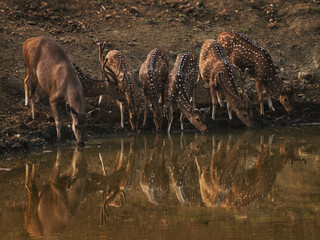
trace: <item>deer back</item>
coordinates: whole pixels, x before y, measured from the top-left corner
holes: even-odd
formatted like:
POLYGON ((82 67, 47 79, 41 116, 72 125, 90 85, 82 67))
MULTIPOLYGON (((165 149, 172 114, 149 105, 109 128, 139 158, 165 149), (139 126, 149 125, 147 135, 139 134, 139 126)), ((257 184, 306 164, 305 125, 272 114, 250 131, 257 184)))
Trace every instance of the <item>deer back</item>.
POLYGON ((169 66, 169 62, 168 55, 166 51, 162 49, 157 48, 150 51, 145 62, 142 65, 139 72, 139 77, 143 85, 144 90, 144 94, 149 97, 153 108, 158 108, 158 101, 160 94, 163 90, 168 77, 169 66))
POLYGON ((70 60, 60 46, 51 38, 45 36, 41 36, 26 40, 23 49, 27 67, 32 81, 37 81, 44 93, 49 97, 54 95, 58 95, 58 98, 62 101, 69 102, 74 109, 79 113, 84 113, 83 96, 83 88, 70 60))

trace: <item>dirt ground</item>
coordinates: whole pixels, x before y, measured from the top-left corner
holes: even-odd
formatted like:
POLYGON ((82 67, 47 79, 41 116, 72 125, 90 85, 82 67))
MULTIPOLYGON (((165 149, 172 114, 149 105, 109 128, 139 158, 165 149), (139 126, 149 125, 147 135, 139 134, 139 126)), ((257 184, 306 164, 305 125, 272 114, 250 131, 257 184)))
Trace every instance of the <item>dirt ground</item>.
MULTIPOLYGON (((170 67, 172 67, 178 53, 191 51, 198 55, 203 42, 210 38, 217 39, 218 34, 224 31, 240 32, 245 35, 270 52, 280 77, 286 81, 292 75, 296 76, 294 82, 301 90, 295 94, 295 113, 288 115, 275 97, 273 101, 276 111, 272 112, 266 107, 266 116, 261 117, 255 112, 255 124, 258 128, 263 127, 313 123, 320 121, 320 102, 319 91, 320 67, 320 0, 275 0, 271 1, 255 0, 186 1, 182 0, 157 1, 153 0, 68 0, 45 0, 41 1, 29 0, 5 0, 0 3, 0 154, 25 151, 38 148, 48 147, 56 142, 56 131, 47 98, 39 90, 39 101, 36 105, 36 119, 32 121, 29 107, 24 106, 24 96, 23 81, 26 71, 22 50, 23 42, 30 37, 45 35, 52 37, 60 44, 73 62, 80 66, 85 73, 97 79, 101 77, 97 43, 107 41, 109 49, 118 49, 127 56, 134 71, 137 85, 139 85, 138 70, 151 49, 158 47, 166 49, 170 55, 170 67)), ((120 128, 120 114, 115 102, 109 97, 105 97, 102 103, 100 116, 88 122, 88 131, 90 138, 110 134, 131 134, 127 113, 125 117, 125 129, 120 128)), ((207 124, 209 131, 233 128, 246 128, 235 116, 233 120, 228 120, 226 108, 218 108, 217 120, 213 121, 208 113, 207 124)), ((197 102, 200 107, 210 106, 210 95, 208 87, 201 81, 197 95, 197 102)), ((75 140, 70 126, 71 118, 64 113, 62 133, 63 143, 75 140)), ((253 80, 247 80, 247 90, 251 100, 258 99, 253 80)), ((86 99, 86 110, 97 107, 98 98, 86 99)), ((147 126, 140 131, 155 131, 150 115, 147 126)), ((143 103, 142 89, 138 88, 136 93, 140 103, 143 103)), ((174 118, 173 131, 179 129, 178 117, 174 118)), ((195 130, 192 125, 188 124, 186 129, 195 130)))

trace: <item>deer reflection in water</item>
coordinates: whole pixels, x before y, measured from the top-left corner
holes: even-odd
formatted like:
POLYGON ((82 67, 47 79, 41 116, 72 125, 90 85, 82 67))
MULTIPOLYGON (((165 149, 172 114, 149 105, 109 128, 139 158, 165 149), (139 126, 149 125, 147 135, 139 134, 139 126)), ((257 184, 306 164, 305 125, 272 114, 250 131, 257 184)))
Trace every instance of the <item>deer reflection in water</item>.
POLYGON ((38 189, 35 178, 35 165, 27 163, 26 168, 25 186, 28 193, 28 207, 25 214, 25 222, 27 230, 31 236, 46 236, 60 233, 68 226, 78 211, 80 204, 84 196, 87 170, 87 164, 83 157, 83 154, 81 150, 76 148, 74 152, 70 166, 70 170, 65 175, 60 175, 61 159, 61 153, 58 148, 56 159, 47 184, 40 189, 38 189))
POLYGON ((202 199, 206 206, 212 207, 217 206, 229 208, 232 207, 239 207, 248 205, 256 200, 264 197, 270 192, 275 180, 277 173, 281 170, 285 163, 283 156, 277 152, 274 155, 271 150, 272 141, 274 136, 269 136, 269 140, 267 144, 264 143, 264 135, 260 136, 260 142, 257 150, 255 146, 255 140, 250 132, 247 132, 231 146, 232 136, 228 141, 225 147, 222 140, 216 144, 216 140, 213 136, 213 148, 210 165, 202 171, 199 163, 196 159, 199 175, 199 180, 202 199))
POLYGON ((148 151, 147 142, 146 138, 144 136, 144 146, 145 150, 144 157, 144 167, 143 172, 140 179, 140 184, 141 188, 148 198, 149 202, 153 203, 153 204, 157 205, 164 202, 168 196, 170 191, 169 180, 169 175, 168 171, 166 167, 165 154, 166 140, 161 141, 160 137, 157 135, 154 141, 153 148, 148 151))
POLYGON ((200 188, 198 179, 197 166, 195 162, 195 158, 202 152, 204 144, 208 138, 204 135, 203 136, 199 136, 193 141, 185 148, 184 145, 183 138, 180 142, 182 153, 177 156, 173 156, 173 143, 169 135, 169 139, 171 148, 170 151, 170 155, 169 170, 171 182, 171 186, 177 197, 180 203, 193 204, 200 204, 201 202, 200 188))
POLYGON ((124 165, 123 161, 125 152, 124 149, 124 142, 121 138, 121 150, 118 152, 115 164, 111 174, 107 175, 104 168, 103 160, 101 158, 102 170, 102 175, 94 173, 89 174, 89 179, 90 189, 99 190, 103 190, 103 199, 102 203, 100 207, 100 224, 104 224, 109 216, 108 211, 109 207, 119 207, 123 206, 126 201, 126 192, 130 186, 133 180, 135 172, 135 155, 134 139, 132 138, 131 140, 129 153, 127 163, 124 165))

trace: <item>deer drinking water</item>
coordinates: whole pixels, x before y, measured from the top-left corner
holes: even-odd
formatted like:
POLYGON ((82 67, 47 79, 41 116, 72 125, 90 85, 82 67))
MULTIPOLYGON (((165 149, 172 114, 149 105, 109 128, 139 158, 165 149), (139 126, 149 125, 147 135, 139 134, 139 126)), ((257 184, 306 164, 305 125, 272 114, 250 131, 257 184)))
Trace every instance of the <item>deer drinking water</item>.
POLYGON ((149 52, 146 61, 142 65, 139 72, 139 78, 143 85, 145 104, 144 115, 143 126, 145 126, 147 117, 148 107, 153 113, 153 120, 158 133, 161 129, 163 118, 163 107, 164 99, 165 83, 167 82, 169 67, 169 63, 168 54, 163 49, 155 48, 149 52), (160 105, 159 102, 159 96, 160 98, 160 105))
POLYGON ((88 117, 95 116, 99 113, 100 109, 95 109, 85 114, 85 108, 83 100, 83 87, 71 62, 60 46, 51 38, 44 36, 38 36, 40 37, 31 38, 26 40, 23 47, 23 51, 27 68, 27 73, 24 80, 25 94, 25 102, 28 106, 28 99, 31 98, 32 120, 35 116, 34 101, 35 93, 38 83, 42 90, 49 98, 50 106, 55 122, 58 142, 61 142, 61 125, 60 114, 58 110, 59 104, 67 102, 67 111, 73 119, 72 128, 79 146, 85 146, 86 126, 88 117))
POLYGON ((216 103, 216 97, 218 97, 218 100, 221 106, 221 93, 225 96, 227 103, 228 112, 230 121, 232 118, 232 110, 234 110, 239 118, 243 123, 249 127, 253 126, 253 123, 249 109, 249 100, 246 94, 245 95, 244 83, 247 73, 246 71, 243 77, 240 71, 240 77, 243 84, 242 85, 243 99, 238 92, 237 87, 235 83, 235 77, 233 67, 229 61, 223 48, 217 41, 210 39, 206 40, 201 49, 200 56, 199 67, 201 76, 204 81, 210 85, 210 88, 212 100, 212 119, 215 119, 216 103))
MULTIPOLYGON (((106 57, 108 60, 105 66, 113 71, 117 76, 119 80, 119 88, 124 94, 128 104, 130 117, 129 120, 131 127, 133 131, 137 128, 139 115, 137 107, 137 102, 135 98, 135 90, 136 88, 132 70, 128 60, 122 52, 115 50, 113 50, 108 52, 106 57)), ((117 99, 117 103, 120 109, 121 117, 121 127, 124 128, 123 118, 124 114, 124 110, 123 101, 117 99)), ((100 63, 105 62, 100 59, 100 63)))
POLYGON ((170 133, 171 126, 173 119, 173 104, 179 108, 181 112, 180 120, 181 126, 182 131, 184 129, 183 124, 184 116, 186 116, 189 120, 196 128, 202 132, 206 131, 207 127, 203 122, 204 114, 208 110, 206 109, 197 110, 190 100, 192 93, 194 102, 194 92, 197 81, 198 71, 198 64, 196 56, 193 53, 187 52, 178 55, 174 66, 172 70, 169 75, 168 98, 168 106, 169 110, 168 117, 168 128, 167 132, 170 133))
POLYGON ((234 65, 243 70, 248 67, 249 73, 255 80, 260 104, 260 114, 264 115, 263 96, 263 90, 264 88, 268 99, 268 104, 270 109, 274 110, 271 99, 270 91, 276 95, 279 95, 280 102, 285 108, 289 112, 293 111, 292 102, 293 104, 293 91, 294 89, 292 79, 290 80, 291 84, 290 88, 287 88, 282 80, 276 75, 276 71, 270 55, 266 50, 256 45, 255 43, 245 36, 235 33, 223 32, 218 36, 218 41, 225 49, 231 60, 234 65))

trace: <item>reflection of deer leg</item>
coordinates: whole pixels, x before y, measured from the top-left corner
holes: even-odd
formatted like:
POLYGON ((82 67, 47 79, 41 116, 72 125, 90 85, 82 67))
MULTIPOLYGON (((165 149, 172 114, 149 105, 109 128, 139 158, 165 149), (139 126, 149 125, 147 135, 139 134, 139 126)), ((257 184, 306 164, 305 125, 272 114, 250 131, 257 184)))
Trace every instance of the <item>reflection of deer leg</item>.
POLYGON ((195 162, 197 167, 199 179, 200 181, 201 173, 201 168, 199 163, 197 157, 195 157, 195 162))
POLYGON ((61 150, 59 149, 57 149, 57 153, 56 160, 54 164, 54 166, 51 172, 50 179, 50 183, 53 184, 57 184, 58 182, 58 181, 60 174, 61 157, 61 150))
POLYGON ((103 176, 107 176, 105 169, 104 163, 103 160, 101 153, 99 153, 99 159, 100 161, 103 174, 103 176))
POLYGON ((26 190, 27 189, 29 196, 33 193, 36 188, 34 176, 35 172, 35 167, 33 163, 31 166, 31 170, 30 168, 30 164, 26 163, 25 167, 26 167, 25 185, 26 190))
POLYGON ((108 204, 113 201, 119 192, 119 189, 115 190, 114 190, 112 194, 112 192, 108 194, 101 206, 100 211, 100 224, 102 224, 106 222, 106 218, 109 218, 108 208, 108 204))
POLYGON ((115 163, 113 170, 114 171, 118 170, 122 167, 124 152, 124 142, 122 138, 121 141, 121 148, 119 152, 118 151, 115 163))
POLYGON ((264 135, 260 136, 260 141, 258 150, 258 154, 256 164, 256 166, 260 166, 258 165, 262 164, 264 155, 264 136, 262 136, 264 135))
POLYGON ((171 127, 173 119, 173 108, 172 103, 169 103, 169 107, 168 112, 169 110, 168 117, 168 127, 167 131, 169 135, 170 133, 171 127))
POLYGON ((183 132, 181 132, 180 137, 180 146, 181 150, 184 150, 184 146, 186 146, 186 144, 184 140, 185 140, 183 132))

